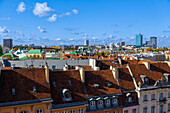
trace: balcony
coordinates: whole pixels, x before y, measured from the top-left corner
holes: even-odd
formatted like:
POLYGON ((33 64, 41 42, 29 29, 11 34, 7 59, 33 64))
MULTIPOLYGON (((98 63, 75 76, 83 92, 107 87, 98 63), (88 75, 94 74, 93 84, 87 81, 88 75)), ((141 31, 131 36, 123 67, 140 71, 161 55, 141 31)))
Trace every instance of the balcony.
POLYGON ((159 102, 164 103, 166 103, 167 100, 165 96, 164 98, 159 98, 159 102))

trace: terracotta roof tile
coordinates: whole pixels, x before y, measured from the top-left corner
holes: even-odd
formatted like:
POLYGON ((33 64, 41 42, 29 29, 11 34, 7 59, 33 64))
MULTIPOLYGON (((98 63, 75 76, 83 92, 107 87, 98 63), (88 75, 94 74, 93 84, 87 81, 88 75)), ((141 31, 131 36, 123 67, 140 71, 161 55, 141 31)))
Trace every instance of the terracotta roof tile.
POLYGON ((85 78, 86 78, 85 81, 87 82, 85 82, 88 95, 90 96, 105 95, 110 94, 114 94, 121 93, 120 88, 119 90, 119 86, 117 82, 113 77, 112 71, 110 70, 102 70, 98 71, 86 71, 85 74, 86 75, 85 78), (108 82, 112 84, 112 87, 111 88, 107 87, 106 83, 108 82), (99 88, 97 88, 99 89, 95 88, 94 83, 95 83, 99 84, 99 88))
POLYGON ((75 70, 73 71, 51 71, 50 74, 50 83, 52 99, 54 100, 53 104, 61 104, 73 102, 77 102, 86 101, 86 95, 84 91, 83 85, 80 78, 79 71, 75 71, 75 70), (61 92, 60 92, 63 87, 63 89, 65 88, 70 90, 71 91, 71 95, 73 99, 73 101, 67 102, 63 102, 62 100, 62 96, 61 92), (72 81, 71 82, 71 86, 69 85, 68 80, 72 81), (56 87, 54 87, 53 82, 57 83, 56 84, 56 87))
POLYGON ((128 69, 126 68, 120 68, 118 69, 119 71, 119 82, 121 87, 123 91, 134 90, 135 90, 135 87, 131 76, 128 69))
POLYGON ((12 102, 29 100, 42 99, 47 98, 51 98, 49 85, 46 81, 45 74, 45 70, 43 69, 38 69, 35 68, 31 69, 22 69, 6 70, 2 70, 0 78, 0 103, 8 102, 12 102), (15 96, 12 95, 12 88, 15 88, 15 96), (33 91, 33 87, 35 87, 37 91, 37 93, 34 93, 33 91))

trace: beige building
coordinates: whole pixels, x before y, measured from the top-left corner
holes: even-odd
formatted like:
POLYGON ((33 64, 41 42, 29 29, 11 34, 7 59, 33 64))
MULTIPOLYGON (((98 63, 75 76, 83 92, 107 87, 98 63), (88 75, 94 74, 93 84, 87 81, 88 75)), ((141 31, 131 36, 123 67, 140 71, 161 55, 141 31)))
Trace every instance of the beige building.
POLYGON ((170 112, 170 68, 167 63, 155 63, 151 64, 148 62, 143 62, 143 64, 131 64, 127 66, 133 79, 136 89, 137 94, 138 92, 139 105, 139 109, 140 113, 166 113, 170 112))

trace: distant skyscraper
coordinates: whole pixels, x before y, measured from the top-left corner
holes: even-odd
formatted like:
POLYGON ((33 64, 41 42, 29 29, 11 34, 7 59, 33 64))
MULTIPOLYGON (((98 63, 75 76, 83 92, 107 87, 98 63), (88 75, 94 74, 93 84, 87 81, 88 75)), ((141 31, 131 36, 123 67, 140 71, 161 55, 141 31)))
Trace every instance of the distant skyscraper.
POLYGON ((119 42, 120 47, 121 46, 125 46, 125 42, 119 42))
POLYGON ((3 46, 5 47, 12 48, 13 46, 13 42, 12 41, 14 40, 10 39, 3 39, 3 46))
POLYGON ((140 35, 136 35, 136 47, 142 47, 143 45, 143 35, 139 34, 140 35))
POLYGON ((150 37, 150 45, 154 48, 158 47, 157 46, 157 37, 150 37))
POLYGON ((89 46, 89 40, 85 40, 84 43, 85 46, 89 46))

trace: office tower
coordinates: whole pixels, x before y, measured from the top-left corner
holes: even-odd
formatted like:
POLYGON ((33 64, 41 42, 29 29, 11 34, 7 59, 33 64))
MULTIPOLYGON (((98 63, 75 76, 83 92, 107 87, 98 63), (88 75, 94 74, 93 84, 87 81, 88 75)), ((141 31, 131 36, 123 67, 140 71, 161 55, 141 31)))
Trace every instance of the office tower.
POLYGON ((150 45, 150 41, 146 41, 146 42, 145 46, 149 47, 150 45))
POLYGON ((112 43, 110 43, 109 48, 111 50, 113 50, 114 44, 112 43))
POLYGON ((10 39, 3 39, 3 46, 5 47, 12 48, 13 46, 13 42, 12 41, 14 40, 10 39))
POLYGON ((154 48, 158 47, 157 46, 157 37, 150 37, 150 45, 154 48))
POLYGON ((85 46, 89 46, 89 40, 85 40, 84 43, 85 46))
POLYGON ((142 47, 143 45, 143 35, 139 34, 140 35, 136 35, 136 47, 142 47))
POLYGON ((125 42, 119 42, 120 47, 121 46, 125 46, 125 42))

